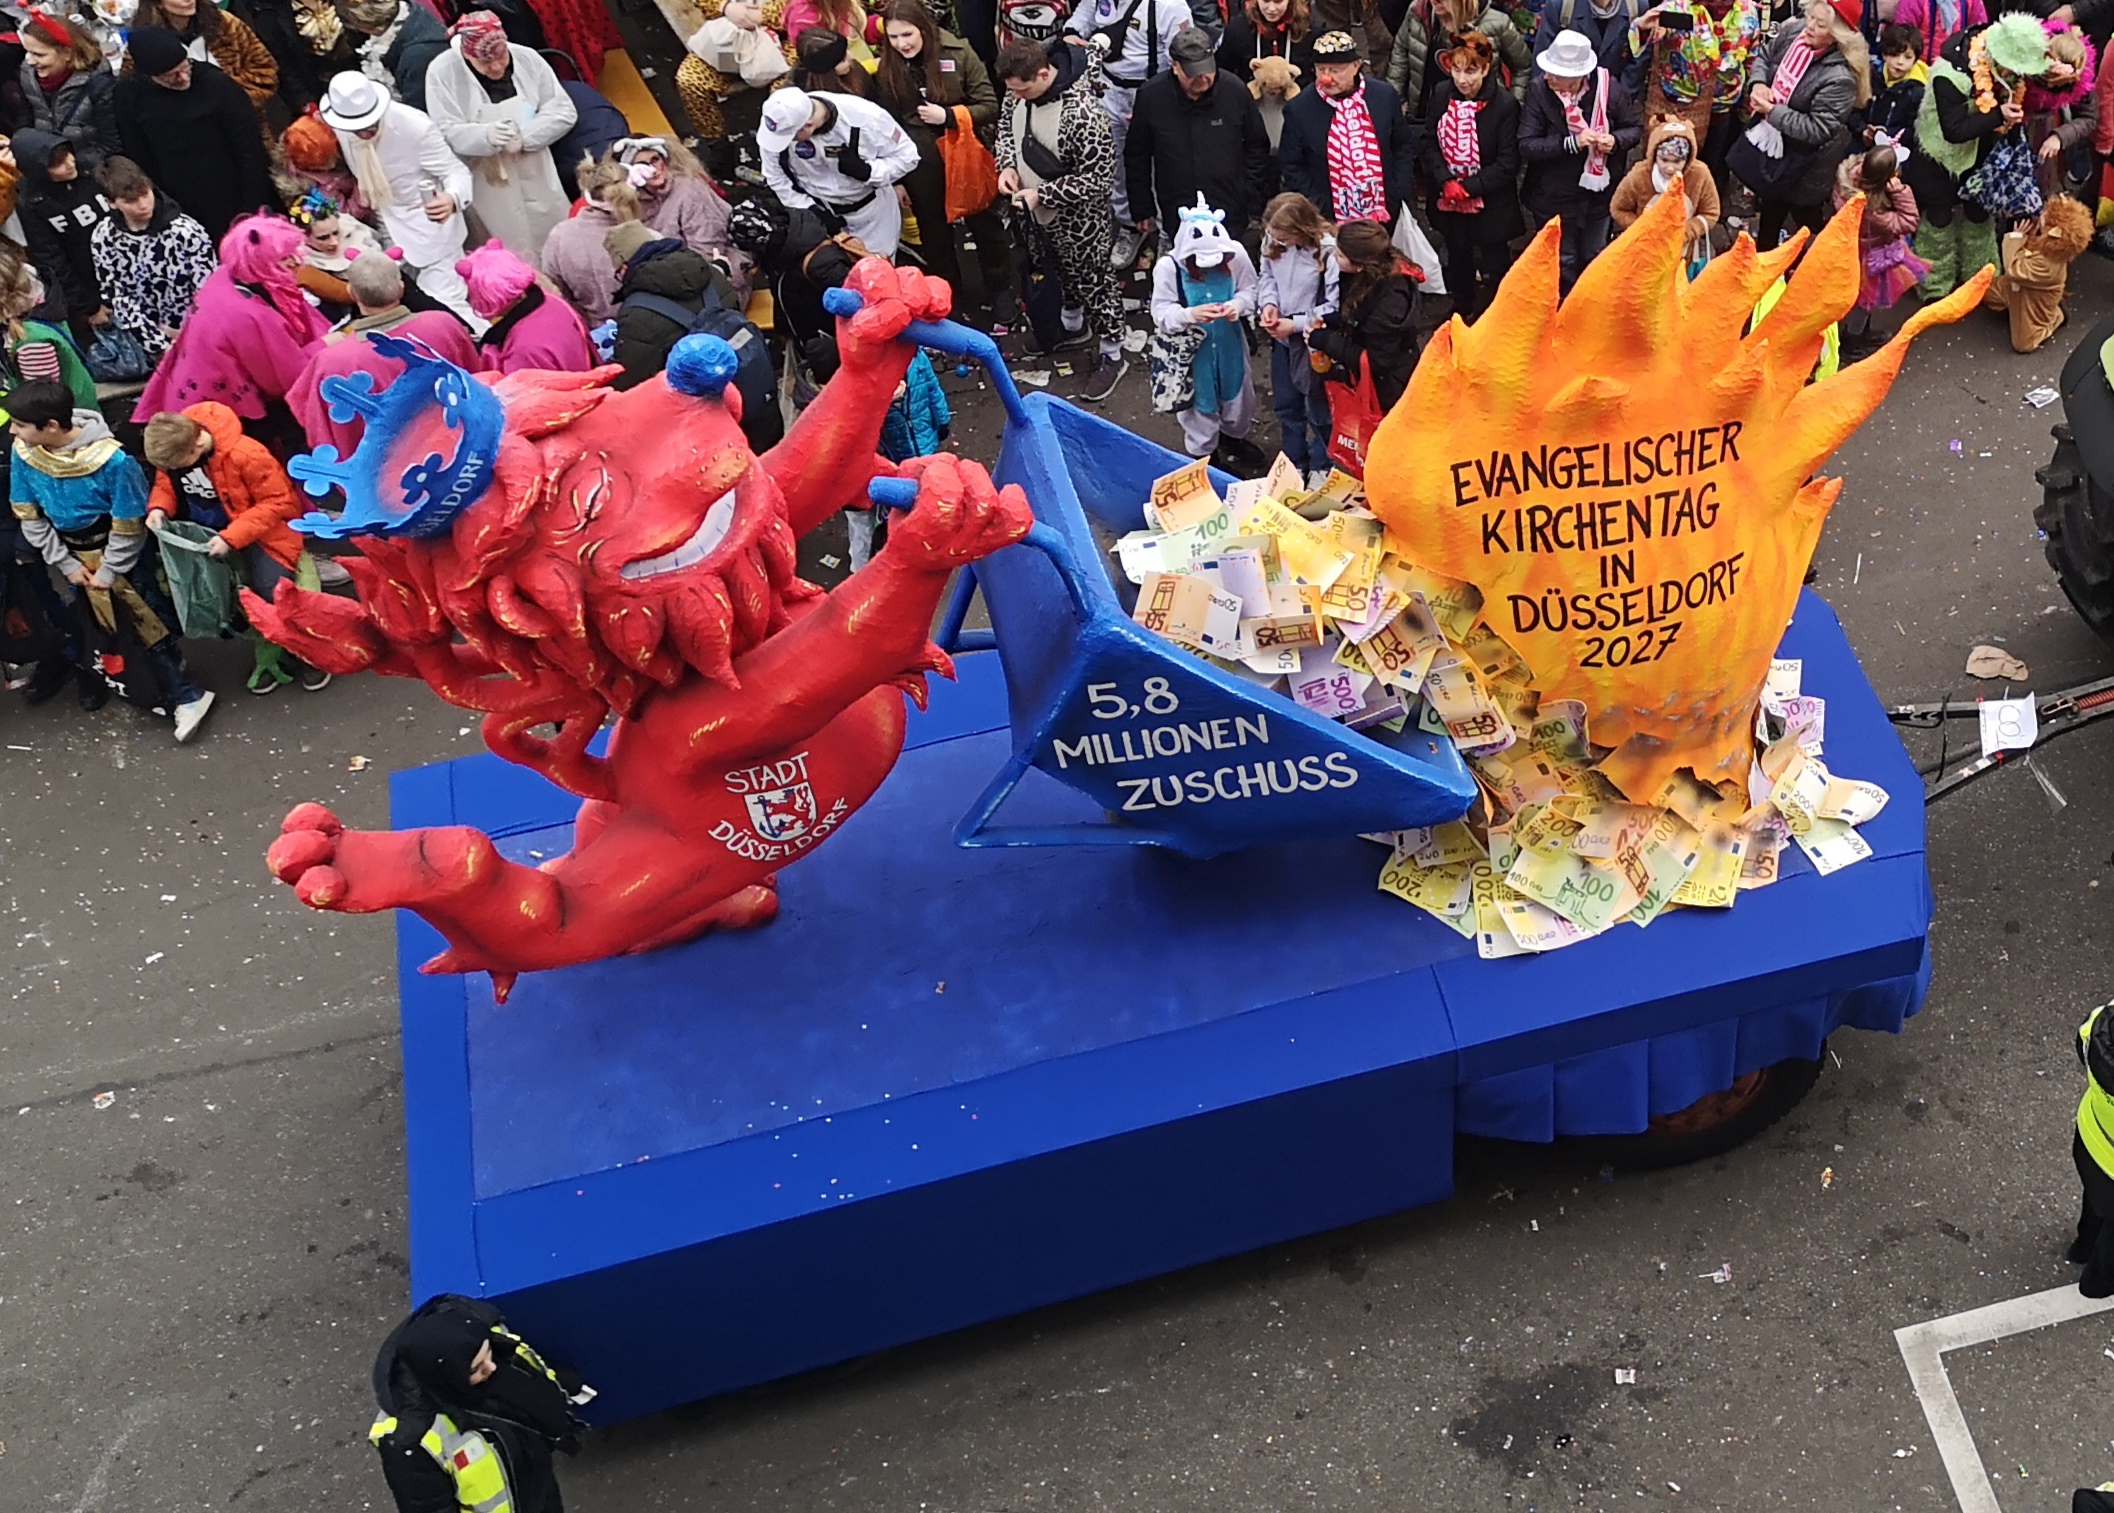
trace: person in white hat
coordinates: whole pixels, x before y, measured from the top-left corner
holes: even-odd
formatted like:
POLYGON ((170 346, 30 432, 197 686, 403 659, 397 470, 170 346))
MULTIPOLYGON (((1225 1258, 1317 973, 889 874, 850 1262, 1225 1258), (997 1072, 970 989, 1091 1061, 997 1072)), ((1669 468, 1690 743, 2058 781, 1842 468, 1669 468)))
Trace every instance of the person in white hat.
POLYGON ((473 190, 470 169, 450 150, 440 129, 424 112, 391 99, 383 85, 357 72, 342 72, 332 78, 318 112, 336 133, 344 161, 357 180, 364 199, 380 213, 385 230, 424 292, 449 306, 480 332, 484 326, 469 305, 467 289, 454 267, 464 252, 467 230, 463 212, 473 190))
POLYGON ((1643 131, 1636 103, 1602 64, 1592 41, 1578 31, 1562 30, 1537 58, 1540 75, 1530 84, 1522 109, 1518 148, 1526 165, 1521 199, 1537 216, 1561 218, 1561 290, 1567 294, 1581 271, 1606 245, 1612 229, 1611 205, 1615 183, 1624 175, 1627 157, 1642 143, 1643 131))
POLYGON ((873 253, 893 259, 901 241, 901 208, 893 186, 918 166, 918 149, 894 118, 879 105, 848 95, 786 88, 772 93, 764 104, 757 137, 765 180, 787 208, 817 208, 836 216, 873 253))

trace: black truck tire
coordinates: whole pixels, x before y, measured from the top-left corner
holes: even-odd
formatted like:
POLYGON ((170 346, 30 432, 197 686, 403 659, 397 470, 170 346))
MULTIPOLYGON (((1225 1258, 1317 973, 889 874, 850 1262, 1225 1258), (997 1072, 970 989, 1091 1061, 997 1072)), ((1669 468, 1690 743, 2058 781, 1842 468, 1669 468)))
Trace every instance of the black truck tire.
POLYGON ((1563 1142, 1573 1154, 1624 1170, 1649 1170, 1683 1165, 1723 1154, 1757 1136, 1786 1116, 1814 1087, 1822 1069, 1822 1060, 1791 1059, 1773 1064, 1739 1078, 1729 1090, 1707 1096, 1676 1114, 1652 1119, 1647 1131, 1633 1135, 1579 1137, 1563 1142))
POLYGON ((2055 454, 2035 475, 2044 497, 2033 513, 2036 526, 2045 536, 2044 553, 2071 605, 2094 633, 2114 643, 2114 491, 2114 389, 2110 389, 2100 363, 2100 347, 2114 335, 2114 316, 2089 331, 2066 362, 2059 381, 2067 422, 2054 428, 2055 454))

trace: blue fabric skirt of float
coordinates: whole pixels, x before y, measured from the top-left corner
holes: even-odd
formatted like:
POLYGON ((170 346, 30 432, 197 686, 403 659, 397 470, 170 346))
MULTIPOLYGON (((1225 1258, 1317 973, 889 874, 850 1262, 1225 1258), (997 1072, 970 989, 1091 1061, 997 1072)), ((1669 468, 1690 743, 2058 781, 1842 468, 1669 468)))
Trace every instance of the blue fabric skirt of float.
MULTIPOLYGON (((1725 911, 1682 910, 1545 956, 1482 961, 1469 940, 1374 888, 1380 849, 1358 839, 1276 845, 1202 861, 1134 845, 959 849, 951 824, 1010 751, 1003 675, 993 653, 970 654, 910 727, 909 748, 882 790, 828 841, 779 873, 783 914, 766 928, 559 972, 524 975, 503 1009, 478 979, 416 975, 438 938, 410 915, 399 920, 414 1291, 482 1294, 603 1388, 596 1419, 617 1420, 1174 1269, 1449 1196, 1455 1132, 1527 1140, 1635 1131, 1775 1061, 1812 1056, 1838 1027, 1896 1031, 1923 1001, 1931 910, 1920 783, 1827 605, 1806 593, 1781 653, 1804 658, 1804 690, 1828 699, 1828 761, 1888 789, 1894 802, 1861 829, 1874 856, 1826 878, 1787 846, 1780 880, 1725 911), (644 1300, 682 1301, 640 1332, 644 1300)), ((396 776, 397 824, 480 824, 518 861, 562 853, 574 802, 533 775, 484 755, 396 776)), ((1033 772, 1006 807, 1045 825, 1099 818, 1088 799, 1033 772)))

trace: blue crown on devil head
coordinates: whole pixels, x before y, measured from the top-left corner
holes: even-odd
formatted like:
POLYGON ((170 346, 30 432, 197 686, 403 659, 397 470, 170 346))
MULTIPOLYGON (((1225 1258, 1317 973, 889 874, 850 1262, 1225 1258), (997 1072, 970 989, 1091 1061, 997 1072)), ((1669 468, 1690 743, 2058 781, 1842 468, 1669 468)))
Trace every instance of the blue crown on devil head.
POLYGON ((376 333, 367 337, 379 354, 404 362, 404 372, 378 393, 372 373, 325 377, 319 388, 335 424, 364 417, 363 439, 350 457, 342 458, 329 444, 292 459, 287 468, 311 496, 324 497, 335 487, 343 491, 347 506, 338 518, 316 511, 291 522, 296 531, 331 541, 360 536, 424 538, 443 533, 462 510, 479 499, 492 479, 504 423, 504 406, 494 391, 420 343, 376 333))

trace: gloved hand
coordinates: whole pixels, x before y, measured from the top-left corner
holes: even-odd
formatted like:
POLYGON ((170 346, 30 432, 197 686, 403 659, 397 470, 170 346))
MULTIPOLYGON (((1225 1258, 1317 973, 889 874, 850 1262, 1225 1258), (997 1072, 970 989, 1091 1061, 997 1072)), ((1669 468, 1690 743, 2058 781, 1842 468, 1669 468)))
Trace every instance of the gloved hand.
POLYGON ((1465 207, 1472 197, 1458 180, 1450 180, 1444 184, 1439 196, 1439 204, 1443 207, 1456 209, 1465 207))
POLYGON ((868 181, 871 176, 871 165, 848 143, 837 159, 837 166, 840 172, 847 177, 862 182, 868 181))

